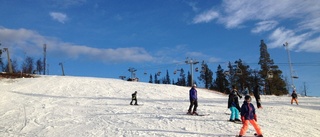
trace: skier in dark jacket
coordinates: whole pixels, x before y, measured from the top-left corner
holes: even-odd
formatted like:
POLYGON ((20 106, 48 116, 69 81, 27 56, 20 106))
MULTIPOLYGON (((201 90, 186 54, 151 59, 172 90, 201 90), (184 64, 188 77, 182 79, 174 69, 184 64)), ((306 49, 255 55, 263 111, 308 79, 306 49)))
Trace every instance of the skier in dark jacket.
POLYGON ((291 103, 292 105, 294 100, 298 106, 298 100, 297 99, 298 97, 296 92, 295 89, 294 89, 291 95, 292 96, 291 103))
POLYGON ((259 92, 259 86, 256 86, 254 90, 254 96, 256 100, 257 106, 257 108, 262 108, 261 103, 259 92))
POLYGON ((187 114, 194 115, 198 115, 198 113, 196 111, 198 106, 197 91, 195 88, 196 88, 196 84, 195 83, 189 91, 189 96, 190 104, 187 114), (193 112, 192 110, 193 107, 193 112))
POLYGON ((135 105, 139 105, 137 103, 137 91, 135 91, 132 95, 132 102, 131 100, 130 105, 134 105, 132 104, 134 100, 135 102, 134 106, 135 105))
POLYGON ((251 98, 250 95, 246 95, 245 97, 245 101, 244 101, 242 106, 241 107, 241 118, 243 125, 240 131, 239 136, 239 137, 243 137, 248 129, 249 127, 249 123, 251 123, 256 131, 257 135, 257 137, 263 137, 262 132, 258 124, 257 123, 257 115, 256 115, 254 106, 251 102, 251 98))
POLYGON ((243 97, 240 95, 235 87, 236 86, 232 86, 233 89, 229 95, 228 102, 228 108, 230 109, 231 113, 229 121, 233 122, 237 121, 241 121, 239 115, 240 108, 238 99, 238 95, 241 99, 243 97))

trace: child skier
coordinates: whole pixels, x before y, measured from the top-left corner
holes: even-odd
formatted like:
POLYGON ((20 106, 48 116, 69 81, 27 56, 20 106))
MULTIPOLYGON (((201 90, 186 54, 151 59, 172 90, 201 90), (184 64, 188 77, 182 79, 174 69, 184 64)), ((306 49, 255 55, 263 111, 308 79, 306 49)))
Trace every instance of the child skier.
POLYGON ((255 114, 255 110, 254 106, 251 102, 251 98, 250 95, 246 95, 245 97, 245 101, 244 101, 242 106, 241 107, 241 118, 243 125, 240 131, 239 136, 239 137, 243 137, 248 129, 249 125, 249 123, 251 123, 256 131, 257 135, 257 137, 263 137, 262 132, 258 124, 257 123, 257 115, 255 114))
POLYGON ((131 100, 130 105, 134 105, 132 104, 134 100, 135 102, 134 106, 135 105, 139 105, 137 103, 137 91, 135 91, 132 95, 132 102, 131 100))

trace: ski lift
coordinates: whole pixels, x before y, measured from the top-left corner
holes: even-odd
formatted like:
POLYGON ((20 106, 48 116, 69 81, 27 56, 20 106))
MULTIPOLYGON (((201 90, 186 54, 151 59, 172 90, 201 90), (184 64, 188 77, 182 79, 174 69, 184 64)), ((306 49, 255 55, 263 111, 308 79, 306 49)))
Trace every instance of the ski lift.
POLYGON ((238 65, 234 65, 234 66, 236 69, 235 68, 236 74, 237 75, 242 75, 242 71, 239 67, 238 65))
POLYGON ((127 76, 119 76, 120 79, 124 80, 126 77, 127 76))
POLYGON ((162 71, 158 71, 157 74, 157 76, 160 76, 161 72, 162 71))
POLYGON ((224 74, 225 75, 230 75, 230 72, 229 71, 225 71, 224 74))
POLYGON ((293 74, 292 78, 297 79, 299 78, 296 74, 294 70, 294 76, 293 74))
POLYGON ((177 71, 176 69, 174 72, 174 76, 177 72, 177 71))
POLYGON ((273 73, 270 69, 267 73, 267 77, 268 79, 272 79, 273 77, 273 73))
POLYGON ((197 73, 199 71, 198 67, 196 67, 195 70, 197 73))
POLYGON ((242 75, 242 70, 239 68, 237 68, 236 71, 236 75, 242 75))
POLYGON ((144 75, 147 75, 147 72, 144 72, 144 75))

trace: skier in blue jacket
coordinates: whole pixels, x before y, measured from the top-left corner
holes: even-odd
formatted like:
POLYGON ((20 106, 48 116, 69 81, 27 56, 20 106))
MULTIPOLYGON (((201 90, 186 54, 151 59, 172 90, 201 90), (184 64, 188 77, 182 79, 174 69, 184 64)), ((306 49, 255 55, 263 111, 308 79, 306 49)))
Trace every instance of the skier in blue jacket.
POLYGON ((189 91, 189 96, 190 104, 187 114, 194 115, 198 115, 198 113, 196 111, 198 106, 197 91, 195 88, 196 88, 196 84, 195 83, 189 91), (191 111, 193 107, 193 111, 191 113, 191 111))

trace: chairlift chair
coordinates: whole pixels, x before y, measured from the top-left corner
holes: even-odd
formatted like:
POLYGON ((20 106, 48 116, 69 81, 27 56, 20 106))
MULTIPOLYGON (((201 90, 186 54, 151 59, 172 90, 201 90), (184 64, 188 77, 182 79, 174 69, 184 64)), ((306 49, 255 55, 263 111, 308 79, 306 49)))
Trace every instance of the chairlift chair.
POLYGON ((196 67, 195 70, 197 73, 199 71, 198 67, 196 67))
POLYGON ((224 74, 225 75, 230 75, 230 72, 229 71, 225 71, 224 74))
POLYGON ((293 73, 294 73, 292 77, 292 78, 297 79, 299 78, 296 74, 295 70, 293 73))
POLYGON ((268 71, 267 74, 268 79, 272 79, 273 77, 273 72, 272 71, 268 71))
POLYGON ((236 75, 242 75, 242 70, 238 68, 236 70, 236 75))
POLYGON ((157 76, 160 76, 161 72, 162 71, 158 71, 157 74, 157 76))

